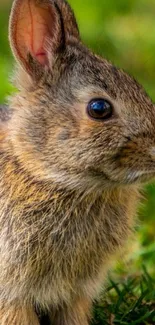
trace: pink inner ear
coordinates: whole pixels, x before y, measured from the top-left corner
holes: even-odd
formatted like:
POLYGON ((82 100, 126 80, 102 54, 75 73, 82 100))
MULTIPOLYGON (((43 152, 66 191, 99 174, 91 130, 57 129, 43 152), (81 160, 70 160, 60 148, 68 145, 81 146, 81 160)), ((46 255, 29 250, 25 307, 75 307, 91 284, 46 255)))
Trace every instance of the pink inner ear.
POLYGON ((15 39, 16 45, 16 50, 22 60, 27 60, 27 55, 29 51, 33 57, 36 58, 39 63, 43 65, 48 65, 48 57, 46 47, 46 43, 47 39, 52 39, 55 26, 55 17, 51 10, 50 6, 42 7, 38 6, 35 2, 35 0, 22 0, 17 12, 17 17, 15 17, 16 29, 15 39))

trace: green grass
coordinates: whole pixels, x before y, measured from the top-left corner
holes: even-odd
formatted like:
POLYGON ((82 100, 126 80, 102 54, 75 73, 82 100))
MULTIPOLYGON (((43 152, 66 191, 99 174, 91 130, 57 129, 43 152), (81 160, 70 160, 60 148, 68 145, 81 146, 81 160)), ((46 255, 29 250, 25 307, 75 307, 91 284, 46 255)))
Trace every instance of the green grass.
POLYGON ((155 324, 155 283, 154 281, 147 272, 145 267, 142 274, 140 275, 135 274, 124 278, 122 277, 117 280, 110 278, 109 281, 109 285, 103 297, 98 304, 94 305, 94 320, 91 325, 114 325, 112 324, 128 325, 126 324, 134 325, 138 324, 143 325, 155 324))
MULTIPOLYGON (((112 0, 108 1, 98 0, 93 1, 87 0, 69 0, 75 11, 79 22, 82 38, 88 46, 98 53, 111 60, 112 62, 126 70, 142 83, 149 94, 155 101, 155 20, 154 16, 155 10, 155 0, 135 0, 112 0)), ((137 324, 155 324, 155 184, 151 184, 145 187, 143 204, 139 207, 139 221, 136 227, 137 234, 134 241, 130 246, 126 263, 120 263, 115 267, 115 272, 111 273, 105 294, 101 298, 100 302, 94 306, 94 318, 93 325, 120 324, 124 325, 128 324, 132 325, 137 324)), ((9 48, 7 34, 7 25, 9 10, 6 6, 2 8, 0 3, 0 103, 4 101, 7 95, 11 93, 13 89, 8 80, 13 67, 13 62, 9 48)))

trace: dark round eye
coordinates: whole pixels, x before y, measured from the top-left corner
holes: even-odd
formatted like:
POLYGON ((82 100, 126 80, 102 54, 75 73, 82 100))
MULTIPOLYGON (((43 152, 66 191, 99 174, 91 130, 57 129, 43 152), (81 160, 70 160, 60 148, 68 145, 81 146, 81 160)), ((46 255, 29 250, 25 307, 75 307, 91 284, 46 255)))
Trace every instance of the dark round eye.
POLYGON ((94 99, 90 101, 87 107, 87 111, 89 116, 94 119, 99 120, 104 120, 108 119, 112 116, 113 112, 113 108, 112 106, 107 100, 103 99, 94 99))

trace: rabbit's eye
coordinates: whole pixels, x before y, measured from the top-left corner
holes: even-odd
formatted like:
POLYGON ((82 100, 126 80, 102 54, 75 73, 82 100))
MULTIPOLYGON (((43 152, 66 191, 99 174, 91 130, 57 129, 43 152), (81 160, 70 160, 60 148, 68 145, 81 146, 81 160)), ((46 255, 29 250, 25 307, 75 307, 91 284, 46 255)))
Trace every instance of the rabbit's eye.
POLYGON ((99 120, 103 120, 108 119, 112 116, 113 112, 113 108, 111 104, 106 100, 102 99, 94 99, 90 101, 87 107, 87 111, 89 116, 94 119, 99 120))

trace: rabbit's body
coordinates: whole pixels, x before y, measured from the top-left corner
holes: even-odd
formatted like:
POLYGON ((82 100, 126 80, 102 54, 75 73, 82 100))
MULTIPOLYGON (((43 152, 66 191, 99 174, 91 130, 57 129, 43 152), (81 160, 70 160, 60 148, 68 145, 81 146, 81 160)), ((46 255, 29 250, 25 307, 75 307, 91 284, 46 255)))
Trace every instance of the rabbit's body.
POLYGON ((10 101, 10 106, 6 114, 1 108, 0 159, 0 314, 1 325, 39 325, 39 320, 35 312, 35 308, 49 313, 53 325, 88 325, 88 318, 92 300, 98 295, 104 278, 114 256, 124 244, 133 227, 133 219, 138 198, 138 184, 155 176, 155 141, 154 137, 155 117, 154 106, 142 87, 129 76, 106 61, 94 55, 82 45, 74 16, 68 4, 62 0, 15 0, 10 21, 10 39, 13 52, 21 66, 16 77, 16 84, 20 91, 10 101))
POLYGON ((68 192, 58 191, 47 183, 40 182, 36 183, 20 166, 12 153, 10 157, 6 156, 5 159, 6 164, 1 177, 1 202, 3 202, 1 213, 1 242, 4 246, 0 256, 1 260, 1 272, 0 276, 1 298, 8 299, 11 303, 16 299, 20 299, 27 304, 31 304, 35 302, 42 307, 50 309, 51 303, 57 307, 63 303, 71 303, 73 298, 88 296, 88 298, 94 298, 100 287, 110 262, 109 258, 124 244, 132 225, 133 207, 136 192, 134 189, 116 190, 106 193, 90 194, 81 198, 81 193, 77 191, 73 192, 69 191, 68 192))

